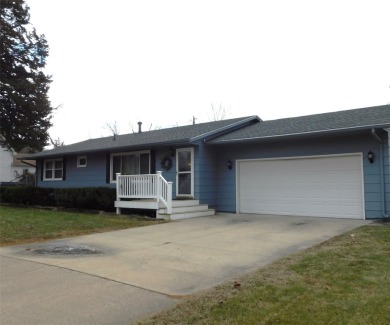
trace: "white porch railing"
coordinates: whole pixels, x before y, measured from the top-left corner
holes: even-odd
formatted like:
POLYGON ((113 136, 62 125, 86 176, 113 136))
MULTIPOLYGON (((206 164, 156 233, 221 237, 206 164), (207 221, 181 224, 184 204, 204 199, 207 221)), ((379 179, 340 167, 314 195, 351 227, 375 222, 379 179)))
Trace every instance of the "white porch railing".
POLYGON ((156 173, 158 174, 130 175, 122 175, 119 173, 116 174, 116 190, 117 202, 124 198, 155 199, 159 202, 162 202, 167 209, 168 214, 172 214, 172 182, 168 182, 163 178, 161 170, 156 173))

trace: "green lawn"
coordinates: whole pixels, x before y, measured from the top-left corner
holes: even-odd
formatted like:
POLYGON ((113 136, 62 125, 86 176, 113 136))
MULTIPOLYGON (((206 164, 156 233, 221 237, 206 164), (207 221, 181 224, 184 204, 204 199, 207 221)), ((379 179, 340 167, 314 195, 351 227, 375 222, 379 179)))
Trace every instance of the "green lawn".
POLYGON ((1 246, 18 244, 51 239, 69 237, 93 233, 136 227, 151 225, 164 222, 166 221, 152 219, 122 216, 117 216, 105 214, 96 214, 74 213, 59 211, 44 210, 32 208, 30 209, 0 206, 0 244, 1 246))
POLYGON ((234 279, 240 286, 236 289, 233 281, 185 299, 175 307, 143 321, 142 324, 284 324, 390 324, 390 226, 365 226, 304 251, 280 260, 253 273, 234 279))

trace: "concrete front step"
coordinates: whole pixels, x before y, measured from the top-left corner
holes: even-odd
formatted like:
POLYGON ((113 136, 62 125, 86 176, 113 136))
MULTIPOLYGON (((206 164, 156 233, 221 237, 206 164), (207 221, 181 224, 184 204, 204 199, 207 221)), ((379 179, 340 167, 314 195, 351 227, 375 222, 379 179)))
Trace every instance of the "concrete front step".
POLYGON ((199 204, 199 200, 172 200, 172 213, 168 215, 166 207, 160 208, 157 212, 157 217, 172 220, 177 220, 189 218, 207 216, 211 216, 215 214, 215 210, 208 208, 208 205, 204 204, 199 204))
POLYGON ((173 200, 172 201, 172 207, 176 207, 191 206, 195 206, 199 205, 199 200, 179 200, 175 199, 173 200))
MULTIPOLYGON (((203 205, 184 206, 177 207, 173 206, 172 209, 172 214, 179 213, 183 213, 200 211, 204 211, 208 210, 208 205, 202 204, 203 205)), ((167 209, 165 208, 160 208, 158 212, 160 213, 158 214, 167 214, 167 209)))
POLYGON ((141 209, 151 209, 156 210, 156 218, 163 218, 169 220, 176 220, 188 218, 207 216, 211 216, 215 214, 215 209, 209 209, 207 204, 199 204, 199 200, 172 200, 172 213, 168 214, 165 206, 160 202, 159 203, 154 199, 139 199, 141 200, 121 201, 115 201, 115 206, 119 211, 120 208, 141 209))
POLYGON ((196 211, 180 213, 173 213, 169 215, 170 214, 162 214, 158 213, 157 216, 158 218, 162 218, 172 220, 178 220, 182 219, 198 217, 211 216, 215 215, 215 210, 213 209, 207 209, 209 210, 201 211, 196 211))

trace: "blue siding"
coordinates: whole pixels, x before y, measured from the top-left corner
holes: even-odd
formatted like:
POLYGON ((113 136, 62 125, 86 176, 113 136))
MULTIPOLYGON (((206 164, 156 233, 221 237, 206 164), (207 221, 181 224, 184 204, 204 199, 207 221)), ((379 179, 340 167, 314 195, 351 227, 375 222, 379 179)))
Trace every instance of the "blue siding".
POLYGON ((216 203, 217 183, 215 167, 215 152, 212 148, 204 146, 200 141, 195 149, 195 192, 195 198, 200 200, 200 204, 207 204, 211 207, 215 207, 216 203))
POLYGON ((162 176, 168 181, 173 182, 173 187, 172 185, 173 193, 173 197, 177 196, 176 195, 176 153, 174 148, 174 155, 175 156, 171 157, 172 161, 172 168, 168 171, 164 170, 161 166, 161 160, 167 155, 169 155, 169 147, 162 147, 164 148, 160 148, 155 151, 156 157, 156 166, 155 170, 158 171, 162 171, 162 176))
MULTIPOLYGON (((199 199, 201 203, 208 204, 212 206, 215 201, 216 188, 215 183, 215 174, 213 165, 215 160, 214 155, 214 150, 203 145, 201 141, 193 145, 194 151, 194 198, 199 199)), ((161 171, 164 178, 168 181, 173 182, 173 198, 176 198, 176 149, 185 148, 190 148, 190 145, 186 145, 175 148, 173 148, 175 155, 172 159, 172 168, 168 171, 162 170, 160 163, 161 159, 169 153, 169 147, 160 148, 156 150, 156 170, 161 171)))
MULTIPOLYGON (((254 141, 245 143, 222 145, 217 146, 216 151, 216 164, 220 167, 216 169, 217 181, 218 182, 216 203, 218 211, 234 212, 236 209, 236 160, 247 159, 289 157, 302 156, 327 155, 349 153, 363 153, 364 190, 365 200, 365 208, 366 218, 377 218, 381 217, 380 163, 378 159, 371 165, 366 158, 366 153, 371 149, 378 158, 379 152, 379 145, 377 140, 369 133, 346 136, 333 137, 327 136, 285 140, 287 141, 261 142, 254 141), (234 164, 232 171, 226 168, 226 160, 232 160, 234 164)), ((390 186, 387 182, 388 194, 390 186)))
POLYGON ((387 215, 390 215, 390 133, 388 133, 387 136, 383 137, 384 166, 385 186, 385 211, 387 215))
POLYGON ((66 180, 60 181, 41 181, 41 160, 39 163, 39 168, 37 168, 38 176, 38 181, 37 185, 41 187, 61 188, 94 187, 107 186, 114 187, 115 185, 106 183, 106 154, 88 154, 87 157, 87 167, 77 167, 77 156, 70 156, 66 157, 66 180))
MULTIPOLYGON (((102 186, 115 187, 115 183, 106 183, 107 157, 107 153, 102 153, 98 154, 87 154, 87 167, 79 168, 77 166, 77 156, 66 156, 66 180, 60 181, 41 181, 41 168, 40 166, 41 162, 38 162, 39 166, 37 169, 38 175, 38 181, 37 185, 41 187, 66 188, 79 187, 97 187, 102 186)), ((173 181, 173 198, 176 194, 176 156, 172 156, 172 168, 168 171, 161 168, 161 159, 168 155, 170 147, 163 147, 155 150, 155 171, 162 171, 162 174, 167 181, 173 181)))
MULTIPOLYGON (((193 144, 194 150, 194 180, 195 198, 215 208, 219 211, 236 212, 236 160, 285 157, 324 155, 351 153, 363 153, 363 159, 365 208, 366 218, 381 218, 381 193, 380 153, 379 142, 368 132, 347 136, 322 136, 307 138, 298 138, 281 141, 269 141, 265 142, 255 141, 244 143, 235 143, 215 145, 204 145, 203 140, 193 144), (366 155, 371 149, 377 157, 372 165, 367 160, 366 155), (226 165, 228 160, 233 161, 233 167, 230 171, 226 165)), ((66 181, 41 181, 41 169, 38 162, 37 174, 38 186, 45 187, 91 187, 104 186, 115 187, 115 184, 106 184, 106 162, 107 153, 87 154, 87 168, 77 168, 77 156, 66 156, 66 181)), ((165 179, 173 182, 173 198, 176 194, 176 147, 172 148, 175 154, 172 158, 172 168, 168 171, 162 169, 160 163, 161 159, 169 154, 170 147, 155 148, 155 171, 161 171, 165 179)), ((384 148, 385 174, 386 208, 388 214, 390 209, 390 143, 386 133, 381 133, 384 148)), ((179 148, 187 148, 191 145, 184 145, 179 148)))
POLYGON ((212 170, 214 162, 213 151, 208 148, 205 148, 202 144, 198 143, 191 146, 190 145, 186 145, 174 148, 175 155, 172 159, 172 168, 168 171, 163 170, 160 165, 160 162, 163 157, 168 154, 169 147, 166 147, 156 150, 156 170, 161 170, 164 177, 167 181, 173 182, 173 197, 176 198, 176 149, 187 148, 194 147, 194 195, 195 199, 199 199, 202 203, 207 203, 211 205, 215 195, 215 186, 211 185, 213 177, 216 178, 212 170))

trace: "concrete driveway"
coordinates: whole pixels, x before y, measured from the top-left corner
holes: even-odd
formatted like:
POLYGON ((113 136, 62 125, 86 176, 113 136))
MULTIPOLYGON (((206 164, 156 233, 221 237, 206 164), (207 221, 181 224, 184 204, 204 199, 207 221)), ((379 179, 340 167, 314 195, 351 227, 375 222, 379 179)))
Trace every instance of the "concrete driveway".
POLYGON ((218 214, 214 216, 183 220, 172 223, 84 236, 33 244, 0 248, 1 261, 0 314, 1 324, 67 324, 71 323, 94 324, 127 324, 131 321, 159 311, 177 303, 179 296, 188 295, 235 278, 244 273, 261 267, 276 259, 306 248, 369 222, 360 220, 254 215, 218 214))

